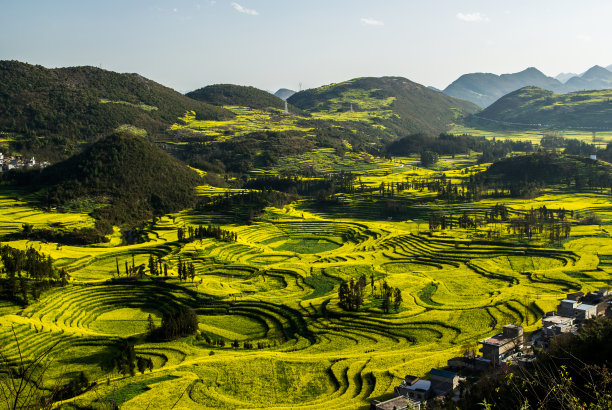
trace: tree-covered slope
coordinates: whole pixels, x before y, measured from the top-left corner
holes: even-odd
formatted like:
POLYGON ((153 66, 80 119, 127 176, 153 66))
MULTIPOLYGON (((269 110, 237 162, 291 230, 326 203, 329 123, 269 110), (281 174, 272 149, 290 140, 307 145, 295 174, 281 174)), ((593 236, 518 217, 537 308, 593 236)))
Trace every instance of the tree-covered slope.
POLYGON ((36 182, 43 187, 49 205, 62 205, 69 201, 89 199, 109 205, 96 210, 98 216, 119 224, 132 222, 183 209, 193 205, 195 198, 194 187, 201 183, 201 179, 197 173, 144 138, 125 132, 113 134, 93 144, 80 153, 43 170, 36 182))
POLYGON ((251 86, 243 86, 231 84, 218 84, 204 87, 188 93, 187 92, 186 96, 196 100, 219 106, 241 106, 259 109, 266 109, 271 108, 284 109, 285 105, 284 101, 278 97, 267 92, 251 86))
POLYGON ((486 183, 521 184, 532 182, 544 185, 565 184, 581 187, 596 183, 606 187, 612 180, 612 167, 607 163, 573 155, 560 155, 553 153, 534 153, 534 154, 509 157, 495 162, 485 171, 478 175, 478 179, 486 183))
POLYGON ((607 129, 612 128, 612 90, 586 91, 563 94, 557 94, 537 87, 525 87, 503 97, 477 115, 476 122, 491 124, 491 119, 495 122, 522 125, 540 125, 550 127, 568 128, 607 129))
POLYGON ((447 130, 450 124, 466 114, 470 114, 478 111, 478 107, 470 102, 457 99, 440 93, 401 77, 366 77, 329 85, 296 93, 288 99, 290 103, 308 112, 317 113, 326 112, 331 114, 351 111, 361 113, 370 117, 373 122, 385 127, 389 135, 396 136, 414 132, 438 133, 447 130))
POLYGON ((43 153, 52 158, 62 157, 71 152, 78 143, 92 140, 113 130, 124 123, 145 129, 151 135, 161 134, 188 110, 193 110, 201 119, 219 119, 232 117, 232 112, 191 99, 175 91, 136 74, 121 74, 92 67, 76 67, 52 69, 14 61, 0 61, 0 131, 16 134, 15 148, 20 152, 43 153))

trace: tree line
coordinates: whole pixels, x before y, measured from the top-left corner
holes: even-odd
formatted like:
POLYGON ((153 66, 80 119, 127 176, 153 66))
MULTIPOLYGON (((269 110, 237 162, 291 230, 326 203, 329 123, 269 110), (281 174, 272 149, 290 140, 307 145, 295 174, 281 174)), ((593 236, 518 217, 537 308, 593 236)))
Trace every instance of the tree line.
POLYGON ((213 226, 209 225, 206 227, 200 225, 196 227, 188 226, 186 230, 183 226, 177 229, 177 237, 179 242, 189 241, 188 242, 200 239, 209 238, 213 238, 225 242, 236 242, 238 238, 237 233, 223 229, 218 226, 213 226))
POLYGON ((0 272, 4 275, 0 284, 0 293, 11 299, 20 299, 23 304, 29 304, 29 298, 31 295, 34 299, 38 299, 42 291, 54 286, 67 284, 69 276, 65 269, 56 269, 53 264, 53 260, 50 256, 40 253, 31 247, 24 250, 17 249, 10 246, 0 244, 0 262, 2 262, 2 269, 0 272))
MULTIPOLYGON (((344 309, 350 311, 358 311, 364 302, 364 294, 368 281, 366 275, 361 275, 356 282, 353 278, 348 282, 344 281, 341 283, 338 291, 339 305, 344 309)), ((397 313, 403 300, 400 288, 391 288, 385 280, 379 285, 380 294, 374 295, 376 289, 374 276, 372 273, 370 281, 372 296, 382 299, 381 309, 388 314, 392 305, 397 313)))

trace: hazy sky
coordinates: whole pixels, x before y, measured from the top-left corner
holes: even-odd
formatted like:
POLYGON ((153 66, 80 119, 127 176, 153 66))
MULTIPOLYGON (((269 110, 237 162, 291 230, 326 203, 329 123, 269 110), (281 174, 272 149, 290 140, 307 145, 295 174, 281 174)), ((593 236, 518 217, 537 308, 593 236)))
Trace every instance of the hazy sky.
POLYGON ((135 72, 178 90, 187 91, 218 82, 250 85, 273 91, 279 88, 309 88, 360 76, 399 75, 423 84, 443 88, 462 74, 470 72, 508 73, 534 66, 551 76, 564 72, 582 72, 596 64, 604 66, 612 64, 612 0, 471 0, 243 0, 0 0, 0 59, 18 60, 50 67, 92 65, 119 72, 135 72))

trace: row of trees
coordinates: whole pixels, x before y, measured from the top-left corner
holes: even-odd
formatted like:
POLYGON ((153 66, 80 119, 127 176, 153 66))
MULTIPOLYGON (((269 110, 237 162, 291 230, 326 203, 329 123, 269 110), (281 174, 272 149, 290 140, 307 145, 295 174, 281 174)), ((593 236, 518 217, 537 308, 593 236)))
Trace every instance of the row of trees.
POLYGON ((205 238, 214 238, 221 241, 228 242, 236 242, 238 238, 237 233, 227 230, 225 230, 217 226, 208 225, 206 228, 200 225, 196 227, 192 226, 188 226, 187 229, 180 227, 177 230, 178 241, 182 242, 185 241, 192 241, 205 238))
POLYGON ((188 281, 186 280, 190 278, 193 283, 195 276, 196 269, 195 271, 195 265, 191 262, 187 263, 182 261, 182 259, 179 255, 178 270, 178 276, 180 280, 188 281))
POLYGON ((430 231, 440 229, 444 230, 456 228, 465 229, 482 227, 489 224, 506 223, 507 232, 530 239, 535 235, 541 235, 553 242, 557 242, 570 236, 571 224, 567 219, 568 215, 573 217, 573 211, 567 211, 563 209, 549 209, 545 206, 530 210, 520 214, 516 217, 510 218, 510 212, 506 206, 498 204, 484 212, 484 217, 476 215, 468 215, 466 211, 458 217, 453 215, 448 215, 440 211, 430 213, 428 222, 430 231))
MULTIPOLYGON (((358 311, 364 302, 364 292, 368 282, 366 275, 361 275, 356 282, 353 278, 348 282, 341 282, 338 292, 339 303, 342 308, 349 311, 358 311)), ((372 296, 382 299, 381 309, 388 314, 392 306, 397 313, 403 300, 400 288, 391 288, 385 280, 379 285, 380 294, 375 295, 374 275, 372 273, 370 281, 372 296)))
POLYGON ((180 306, 168 312, 164 312, 162 318, 162 322, 160 327, 154 327, 150 331, 150 338, 157 341, 164 341, 173 340, 190 335, 195 334, 198 329, 198 317, 194 310, 188 307, 180 306))
POLYGON ((134 345, 127 340, 122 340, 116 349, 114 355, 101 365, 102 370, 107 371, 117 371, 125 376, 127 375, 134 376, 136 373, 136 369, 143 374, 147 370, 152 371, 153 367, 153 363, 151 359, 142 357, 136 355, 134 345))
POLYGON ((326 175, 320 178, 311 178, 307 179, 296 176, 260 176, 255 178, 249 179, 244 183, 243 188, 247 189, 264 190, 273 190, 318 198, 323 198, 328 197, 336 193, 355 193, 354 181, 356 176, 349 172, 340 172, 334 174, 326 175))

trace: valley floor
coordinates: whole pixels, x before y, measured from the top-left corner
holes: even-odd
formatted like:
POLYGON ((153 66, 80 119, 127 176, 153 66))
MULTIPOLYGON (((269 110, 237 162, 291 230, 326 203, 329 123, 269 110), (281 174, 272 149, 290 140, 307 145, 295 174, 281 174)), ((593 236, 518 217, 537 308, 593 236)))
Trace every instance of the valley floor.
MULTIPOLYGON (((280 209, 270 208, 251 225, 235 225, 227 215, 207 215, 188 210, 158 219, 146 233, 147 242, 123 247, 117 232, 106 246, 62 246, 52 243, 13 241, 8 244, 21 249, 31 247, 50 256, 72 276, 68 285, 48 291, 26 308, 0 301, 0 337, 3 354, 13 361, 21 354, 31 358, 54 345, 45 389, 83 372, 98 384, 82 395, 64 403, 65 407, 107 408, 111 402, 126 409, 163 408, 368 408, 370 398, 387 398, 407 373, 424 377, 431 367, 445 367, 446 361, 511 323, 523 325, 527 331, 536 329, 543 314, 554 309, 565 293, 593 290, 611 285, 612 240, 609 234, 612 205, 608 192, 568 192, 560 187, 530 201, 511 199, 489 199, 474 203, 443 203, 426 191, 406 190, 387 199, 374 192, 339 195, 336 203, 322 204, 306 199, 280 209), (580 214, 597 213, 603 221, 601 225, 574 225, 569 239, 553 244, 540 237, 527 241, 509 234, 504 226, 500 240, 488 240, 487 231, 500 231, 495 224, 481 228, 428 231, 427 220, 431 211, 481 216, 499 202, 516 214, 545 205, 549 209, 563 208, 580 214), (158 325, 164 312, 180 305, 192 307, 198 315, 200 335, 165 343, 151 343, 144 338, 149 314, 158 325), (152 359, 153 370, 131 377, 102 371, 100 365, 120 338, 132 338, 138 356, 152 359), (178 242, 176 228, 220 223, 239 237, 232 244, 211 239, 178 242), (338 288, 343 281, 356 280, 366 275, 365 304, 358 312, 348 312, 339 307, 338 288), (149 277, 138 280, 116 277, 117 264, 122 275, 125 263, 146 264, 152 254, 169 267, 169 276, 149 277), (383 312, 379 295, 383 280, 402 291, 403 301, 398 311, 383 312), (406 206, 406 218, 386 218, 381 209, 390 199, 406 206), (196 265, 195 279, 181 282, 177 277, 178 260, 196 265)), ((43 227, 55 223, 78 226, 93 224, 87 215, 41 212, 6 195, 1 197, 0 230, 3 235, 20 230, 24 222, 43 227)), ((368 187, 434 173, 413 167, 415 159, 399 159, 362 172, 359 180, 368 187)), ((449 158, 448 178, 462 177, 449 158)), ((201 192, 224 192, 211 187, 202 187, 201 192)))

